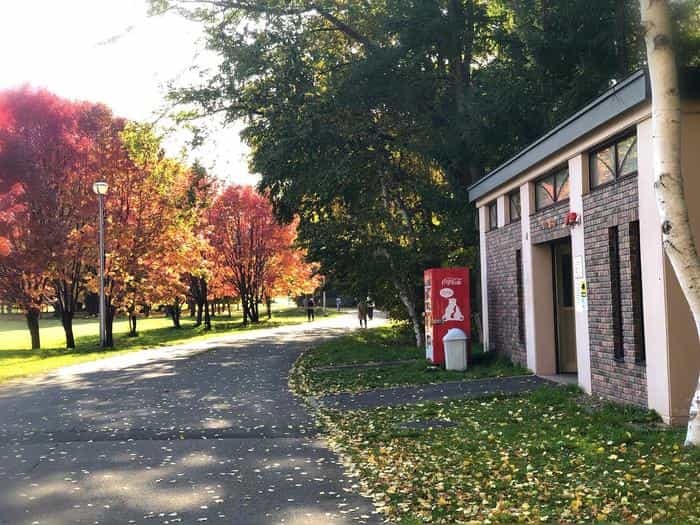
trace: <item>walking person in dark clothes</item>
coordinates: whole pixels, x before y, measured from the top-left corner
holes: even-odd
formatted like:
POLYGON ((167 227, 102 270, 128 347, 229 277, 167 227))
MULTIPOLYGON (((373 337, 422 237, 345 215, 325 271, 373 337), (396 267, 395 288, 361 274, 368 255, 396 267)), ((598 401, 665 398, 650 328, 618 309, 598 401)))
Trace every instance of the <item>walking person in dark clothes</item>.
POLYGON ((367 303, 361 300, 358 304, 358 317, 360 324, 361 328, 367 328, 367 303))
POLYGON ((315 303, 313 297, 310 297, 307 302, 307 315, 308 321, 314 321, 315 319, 315 303))
POLYGON ((374 309, 375 307, 373 300, 369 297, 367 297, 367 303, 366 301, 367 307, 367 316, 369 320, 373 320, 374 309))

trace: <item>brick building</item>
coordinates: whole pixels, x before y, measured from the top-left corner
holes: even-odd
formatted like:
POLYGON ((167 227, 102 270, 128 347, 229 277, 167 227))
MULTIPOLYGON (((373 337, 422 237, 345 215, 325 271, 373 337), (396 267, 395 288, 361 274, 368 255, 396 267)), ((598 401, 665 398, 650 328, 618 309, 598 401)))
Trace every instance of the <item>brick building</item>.
MULTIPOLYGON (((700 345, 690 313, 670 264, 663 253, 660 223, 655 202, 652 168, 650 89, 646 73, 642 70, 619 83, 569 119, 474 184, 469 192, 479 211, 481 251, 484 341, 488 349, 504 352, 539 375, 567 375, 589 393, 656 410, 669 423, 684 423, 700 365, 700 345)), ((683 83, 682 169, 693 229, 700 239, 700 95, 696 75, 686 74, 683 83)))

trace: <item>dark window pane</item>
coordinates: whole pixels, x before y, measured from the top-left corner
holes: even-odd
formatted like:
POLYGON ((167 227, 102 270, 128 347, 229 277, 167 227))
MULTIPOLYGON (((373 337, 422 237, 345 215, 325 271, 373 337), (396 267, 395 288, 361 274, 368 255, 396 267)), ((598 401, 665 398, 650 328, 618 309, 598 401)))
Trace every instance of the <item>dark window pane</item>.
POLYGON ((573 288, 572 283, 573 283, 572 260, 570 253, 560 255, 560 262, 562 269, 562 281, 563 285, 562 296, 562 306, 567 307, 573 307, 573 288))
POLYGON ((614 152, 613 147, 609 147, 592 154, 590 167, 591 173, 591 186, 596 187, 600 185, 614 180, 615 167, 614 152))
POLYGON ((635 343, 635 359, 637 363, 645 362, 644 319, 642 288, 642 278, 641 255, 639 221, 629 223, 630 259, 631 271, 632 296, 633 316, 633 324, 635 343))
POLYGON ((489 229, 495 229, 497 226, 497 207, 496 203, 492 203, 494 204, 489 205, 488 212, 489 210, 489 229))
POLYGON ((516 250, 516 280, 517 288, 518 310, 518 339, 521 344, 525 343, 524 307, 523 279, 521 250, 516 250))
POLYGON ((624 360, 624 355, 622 325, 621 286, 620 273, 620 260, 618 230, 618 226, 613 226, 608 229, 608 238, 609 244, 608 248, 609 264, 610 288, 612 312, 613 343, 614 347, 614 356, 616 360, 624 360))
POLYGON ((565 200, 569 198, 569 176, 568 167, 555 175, 556 195, 556 201, 565 200))
POLYGON ((520 219, 521 214, 520 193, 521 192, 517 191, 510 194, 509 203, 510 201, 510 220, 513 221, 520 219))
POLYGON ((618 172, 618 176, 623 176, 637 172, 637 139, 635 135, 622 141, 617 144, 618 172))
POLYGON ((550 205, 555 202, 554 181, 554 177, 547 177, 536 182, 536 193, 535 191, 536 208, 539 209, 550 205))

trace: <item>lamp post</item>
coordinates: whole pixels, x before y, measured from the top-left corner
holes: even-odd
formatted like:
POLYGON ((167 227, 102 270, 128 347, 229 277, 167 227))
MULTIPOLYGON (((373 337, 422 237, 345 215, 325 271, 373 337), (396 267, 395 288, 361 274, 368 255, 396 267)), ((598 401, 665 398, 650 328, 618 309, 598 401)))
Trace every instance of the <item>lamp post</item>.
POLYGON ((101 181, 93 183, 93 191, 98 196, 99 210, 99 216, 98 220, 99 224, 99 312, 100 348, 105 348, 106 344, 106 325, 105 321, 106 307, 104 284, 104 267, 105 259, 104 236, 104 198, 108 190, 108 183, 101 181))

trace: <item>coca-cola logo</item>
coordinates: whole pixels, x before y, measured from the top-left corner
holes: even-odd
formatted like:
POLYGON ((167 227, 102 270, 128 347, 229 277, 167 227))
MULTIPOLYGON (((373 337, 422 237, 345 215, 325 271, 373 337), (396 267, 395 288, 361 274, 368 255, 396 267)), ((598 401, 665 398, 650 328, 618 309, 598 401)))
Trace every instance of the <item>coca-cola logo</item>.
POLYGON ((448 277, 442 279, 441 284, 443 288, 449 286, 461 286, 463 283, 463 279, 458 277, 448 277))

